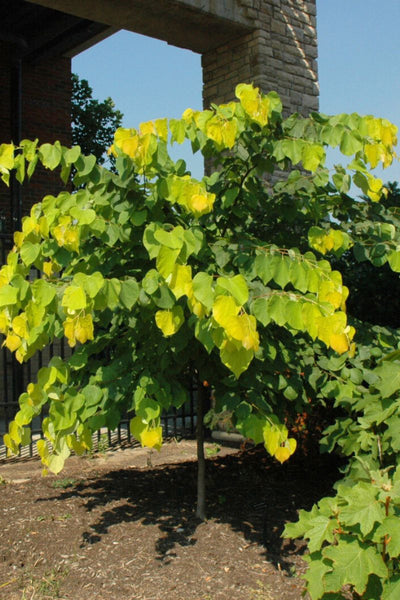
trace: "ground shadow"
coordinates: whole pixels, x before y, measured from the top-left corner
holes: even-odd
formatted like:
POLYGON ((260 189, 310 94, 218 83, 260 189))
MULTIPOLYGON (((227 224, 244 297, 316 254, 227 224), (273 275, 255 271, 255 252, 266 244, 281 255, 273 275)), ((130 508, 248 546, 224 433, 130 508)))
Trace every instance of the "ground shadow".
MULTIPOLYGON (((297 511, 302 508, 308 509, 323 496, 332 493, 332 485, 339 477, 337 460, 330 456, 297 457, 280 466, 268 456, 262 447, 223 457, 207 460, 207 517, 218 522, 227 523, 235 530, 242 532, 247 541, 265 547, 265 558, 281 568, 288 566, 287 559, 293 553, 301 553, 302 546, 280 539, 285 522, 297 519, 297 511)), ((174 555, 173 550, 176 545, 192 545, 196 543, 195 533, 200 522, 195 516, 196 488, 196 463, 191 461, 169 466, 160 466, 143 470, 134 468, 111 471, 100 477, 86 480, 49 498, 42 498, 37 502, 54 501, 61 502, 77 495, 83 500, 88 514, 96 508, 96 515, 82 538, 82 545, 98 543, 113 525, 135 521, 139 521, 144 525, 156 524, 161 532, 156 544, 157 559, 167 563, 174 555)))

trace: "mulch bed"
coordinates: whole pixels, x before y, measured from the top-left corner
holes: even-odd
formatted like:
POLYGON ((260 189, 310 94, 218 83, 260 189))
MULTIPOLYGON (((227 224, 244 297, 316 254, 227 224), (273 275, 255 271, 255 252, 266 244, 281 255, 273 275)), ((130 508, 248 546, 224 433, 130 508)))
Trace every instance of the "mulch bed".
MULTIPOLYGON (((90 469, 77 460, 66 476, 42 478, 37 476, 20 483, 7 483, 0 486, 0 597, 9 600, 61 599, 72 600, 301 600, 302 582, 297 576, 305 571, 302 556, 304 545, 282 540, 280 536, 285 522, 296 519, 297 509, 309 507, 322 496, 330 493, 332 484, 339 476, 333 458, 315 456, 308 458, 300 455, 281 466, 270 459, 263 449, 257 448, 216 457, 207 460, 207 522, 199 522, 194 515, 196 496, 196 463, 183 456, 183 462, 164 464, 131 467, 92 461, 90 469)), ((172 455, 177 444, 171 444, 167 451, 172 455)))

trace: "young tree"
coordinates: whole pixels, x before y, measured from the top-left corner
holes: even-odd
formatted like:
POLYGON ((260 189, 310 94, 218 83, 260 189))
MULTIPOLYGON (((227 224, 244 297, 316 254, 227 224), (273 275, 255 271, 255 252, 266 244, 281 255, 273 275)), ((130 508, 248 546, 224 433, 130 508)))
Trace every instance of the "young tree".
MULTIPOLYGON (((395 435, 400 417, 397 399, 399 385, 398 336, 366 329, 357 352, 354 327, 348 322, 345 309, 348 290, 329 261, 352 247, 357 255, 388 262, 393 271, 400 272, 400 230, 396 212, 388 212, 383 223, 378 218, 366 224, 361 204, 348 197, 350 180, 368 197, 368 206, 376 206, 385 191, 382 182, 368 171, 381 162, 385 167, 393 160, 397 129, 386 120, 355 115, 329 116, 313 113, 307 119, 296 115, 283 119, 280 98, 274 93, 263 95, 251 85, 241 84, 235 89, 238 101, 201 111, 186 110, 181 119, 159 119, 134 129, 117 129, 112 150, 116 160, 116 174, 103 168, 79 149, 22 141, 19 147, 3 144, 0 149, 0 170, 6 183, 12 168, 22 181, 26 169, 30 177, 38 160, 49 169, 61 168, 61 177, 66 183, 73 166, 77 191, 46 197, 34 207, 14 237, 15 245, 0 273, 0 330, 5 336, 5 345, 23 362, 56 337, 65 336, 76 350, 70 359, 54 358, 20 397, 20 408, 4 440, 12 453, 29 440, 29 424, 45 407, 48 411, 38 449, 45 468, 58 473, 71 452, 82 453, 91 447, 92 433, 105 425, 113 429, 126 409, 134 412, 129 428, 144 446, 159 448, 162 442, 161 412, 187 401, 188 382, 197 379, 201 400, 203 380, 209 381, 216 398, 211 420, 228 415, 245 437, 264 444, 270 455, 284 463, 297 448, 284 423, 285 413, 303 411, 311 399, 339 404, 343 411, 324 438, 325 447, 339 446, 350 459, 340 498, 350 498, 355 481, 361 486, 360 461, 373 474, 367 483, 367 497, 379 507, 379 532, 358 494, 337 531, 338 508, 333 501, 323 504, 329 515, 309 515, 287 533, 310 538, 311 562, 307 582, 312 598, 330 597, 348 583, 362 595, 368 585, 380 586, 384 593, 397 585, 399 546, 388 537, 393 528, 392 517, 400 511, 400 493, 384 492, 397 488, 398 470, 390 481, 387 468, 396 466, 399 447, 395 435), (168 154, 168 141, 181 143, 187 138, 215 169, 213 173, 199 181, 192 177, 183 161, 174 162, 168 154), (350 161, 347 167, 336 166, 332 178, 325 164, 325 146, 337 146, 350 161), (365 550, 362 575, 352 557, 365 550), (41 279, 29 280, 32 265, 42 272, 41 279), (341 555, 342 577, 333 576, 341 555)), ((203 497, 199 497, 198 515, 204 517, 203 497)))
POLYGON ((84 154, 92 154, 97 158, 98 164, 104 164, 107 156, 107 151, 112 143, 114 132, 122 123, 123 115, 120 111, 116 109, 113 100, 109 97, 102 101, 93 98, 93 90, 89 85, 87 80, 79 78, 78 74, 72 74, 71 122, 72 128, 72 141, 74 145, 79 145, 84 154))

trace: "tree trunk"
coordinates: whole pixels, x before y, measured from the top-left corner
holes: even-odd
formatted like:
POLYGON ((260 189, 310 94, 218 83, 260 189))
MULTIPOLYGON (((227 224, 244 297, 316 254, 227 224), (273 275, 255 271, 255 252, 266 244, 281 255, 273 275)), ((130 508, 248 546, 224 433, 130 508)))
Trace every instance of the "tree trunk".
POLYGON ((205 466, 204 443, 204 429, 203 422, 206 391, 203 385, 203 383, 198 377, 197 402, 197 419, 196 428, 197 450, 197 461, 198 465, 197 482, 197 497, 196 516, 203 521, 205 520, 205 466))

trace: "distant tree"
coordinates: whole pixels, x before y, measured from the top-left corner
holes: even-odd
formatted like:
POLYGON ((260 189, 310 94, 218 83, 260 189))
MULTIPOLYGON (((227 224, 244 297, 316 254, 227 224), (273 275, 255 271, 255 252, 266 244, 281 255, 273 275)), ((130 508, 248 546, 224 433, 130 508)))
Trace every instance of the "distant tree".
MULTIPOLYGON (((400 280, 397 273, 393 272, 384 253, 379 254, 379 247, 371 261, 363 252, 358 254, 357 259, 352 251, 348 251, 333 265, 342 273, 344 284, 352 289, 347 302, 348 313, 357 319, 382 326, 400 328, 400 280)), ((390 182, 384 185, 388 193, 383 195, 379 203, 371 204, 365 196, 361 198, 360 208, 363 212, 365 217, 365 224, 369 223, 371 227, 377 222, 390 223, 393 215, 397 217, 400 213, 400 190, 397 182, 390 182)), ((389 225, 389 235, 391 230, 389 225)))
POLYGON ((122 123, 123 115, 120 111, 116 109, 113 100, 109 97, 102 101, 93 98, 93 91, 87 80, 79 78, 78 74, 72 74, 72 104, 71 111, 72 133, 72 140, 73 144, 79 145, 84 154, 91 154, 97 157, 98 163, 103 164, 108 159, 106 152, 113 142, 113 136, 115 131, 122 123))

